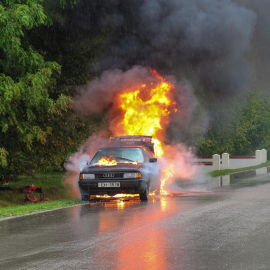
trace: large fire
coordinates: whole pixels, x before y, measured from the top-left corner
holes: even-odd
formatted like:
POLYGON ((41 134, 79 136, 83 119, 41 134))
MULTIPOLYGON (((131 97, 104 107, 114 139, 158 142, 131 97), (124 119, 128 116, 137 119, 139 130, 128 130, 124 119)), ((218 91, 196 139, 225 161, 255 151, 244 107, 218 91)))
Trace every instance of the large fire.
MULTIPOLYGON (((151 71, 153 78, 157 79, 150 83, 137 86, 136 89, 128 89, 123 93, 118 95, 116 99, 118 106, 123 111, 123 118, 120 124, 118 124, 115 130, 115 136, 126 135, 145 135, 152 136, 155 147, 156 156, 159 158, 164 155, 163 145, 165 128, 168 123, 169 113, 177 111, 176 107, 176 103, 171 97, 171 93, 174 86, 163 78, 155 71, 151 71)), ((161 170, 161 183, 160 194, 168 194, 164 188, 166 181, 174 174, 170 164, 161 170)))

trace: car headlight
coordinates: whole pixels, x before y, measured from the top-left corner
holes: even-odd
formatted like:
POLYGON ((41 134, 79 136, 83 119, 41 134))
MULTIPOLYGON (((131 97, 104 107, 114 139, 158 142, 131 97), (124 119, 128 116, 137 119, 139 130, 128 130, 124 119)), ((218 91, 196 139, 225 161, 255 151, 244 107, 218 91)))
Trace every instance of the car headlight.
POLYGON ((124 173, 123 176, 123 178, 141 178, 141 173, 124 173))
POLYGON ((80 180, 85 179, 95 179, 95 174, 80 174, 80 180))

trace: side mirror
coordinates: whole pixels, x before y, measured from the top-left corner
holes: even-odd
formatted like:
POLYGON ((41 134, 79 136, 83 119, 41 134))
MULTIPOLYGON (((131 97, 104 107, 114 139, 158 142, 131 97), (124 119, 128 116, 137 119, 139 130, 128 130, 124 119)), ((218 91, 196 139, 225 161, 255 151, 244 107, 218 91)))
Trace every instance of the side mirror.
POLYGON ((149 161, 151 163, 157 162, 157 158, 150 158, 149 161))

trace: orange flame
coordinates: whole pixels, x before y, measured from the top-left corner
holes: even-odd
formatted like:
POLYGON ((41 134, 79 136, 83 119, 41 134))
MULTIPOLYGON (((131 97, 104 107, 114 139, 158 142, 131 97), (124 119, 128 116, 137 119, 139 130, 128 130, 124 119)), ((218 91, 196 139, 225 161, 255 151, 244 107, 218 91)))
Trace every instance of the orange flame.
POLYGON ((102 165, 105 166, 115 166, 117 165, 117 161, 115 160, 113 156, 109 156, 111 157, 103 157, 99 159, 97 163, 102 166, 102 165))
POLYGON ((169 178, 173 177, 175 173, 174 172, 174 164, 171 163, 166 167, 161 170, 161 180, 162 178, 161 184, 160 191, 161 189, 161 194, 166 195, 170 194, 164 189, 166 187, 164 187, 166 182, 169 178))
MULTIPOLYGON (((136 87, 136 89, 127 89, 125 93, 117 95, 117 101, 118 107, 122 110, 124 115, 121 123, 117 125, 115 130, 116 136, 125 135, 145 135, 152 136, 154 144, 156 156, 160 157, 164 155, 163 145, 164 131, 168 123, 169 113, 177 111, 176 107, 176 103, 171 97, 171 92, 174 86, 159 75, 155 70, 151 70, 153 77, 153 81, 149 84, 144 84, 136 87)), ((164 188, 165 183, 169 178, 173 176, 173 171, 170 167, 161 169, 161 194, 168 194, 164 188)))
POLYGON ((130 162, 131 161, 126 161, 123 163, 133 164, 137 165, 139 162, 138 161, 134 161, 130 162))
MULTIPOLYGON (((113 198, 128 198, 139 197, 139 194, 118 194, 111 196, 110 196, 106 194, 104 195, 91 195, 91 199, 92 197, 95 198, 102 198, 106 199, 113 198)), ((150 196, 154 196, 155 194, 154 192, 150 192, 149 194, 150 196)))

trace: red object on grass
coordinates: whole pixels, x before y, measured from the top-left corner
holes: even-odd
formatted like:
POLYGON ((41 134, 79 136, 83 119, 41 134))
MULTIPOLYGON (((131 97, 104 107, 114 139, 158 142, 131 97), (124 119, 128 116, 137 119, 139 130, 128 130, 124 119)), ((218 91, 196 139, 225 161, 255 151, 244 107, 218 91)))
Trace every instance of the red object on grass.
POLYGON ((27 200, 31 201, 32 202, 38 202, 39 201, 35 196, 31 194, 27 194, 26 196, 27 200))
POLYGON ((32 185, 28 185, 23 187, 23 193, 26 193, 25 201, 38 202, 46 201, 50 201, 51 200, 47 197, 45 197, 43 191, 41 187, 32 185), (40 193, 40 199, 38 199, 31 193, 35 192, 40 193))
POLYGON ((38 192, 39 193, 43 193, 42 188, 38 186, 30 185, 26 185, 28 186, 24 186, 23 189, 23 193, 29 193, 29 194, 33 192, 34 191, 38 192))

